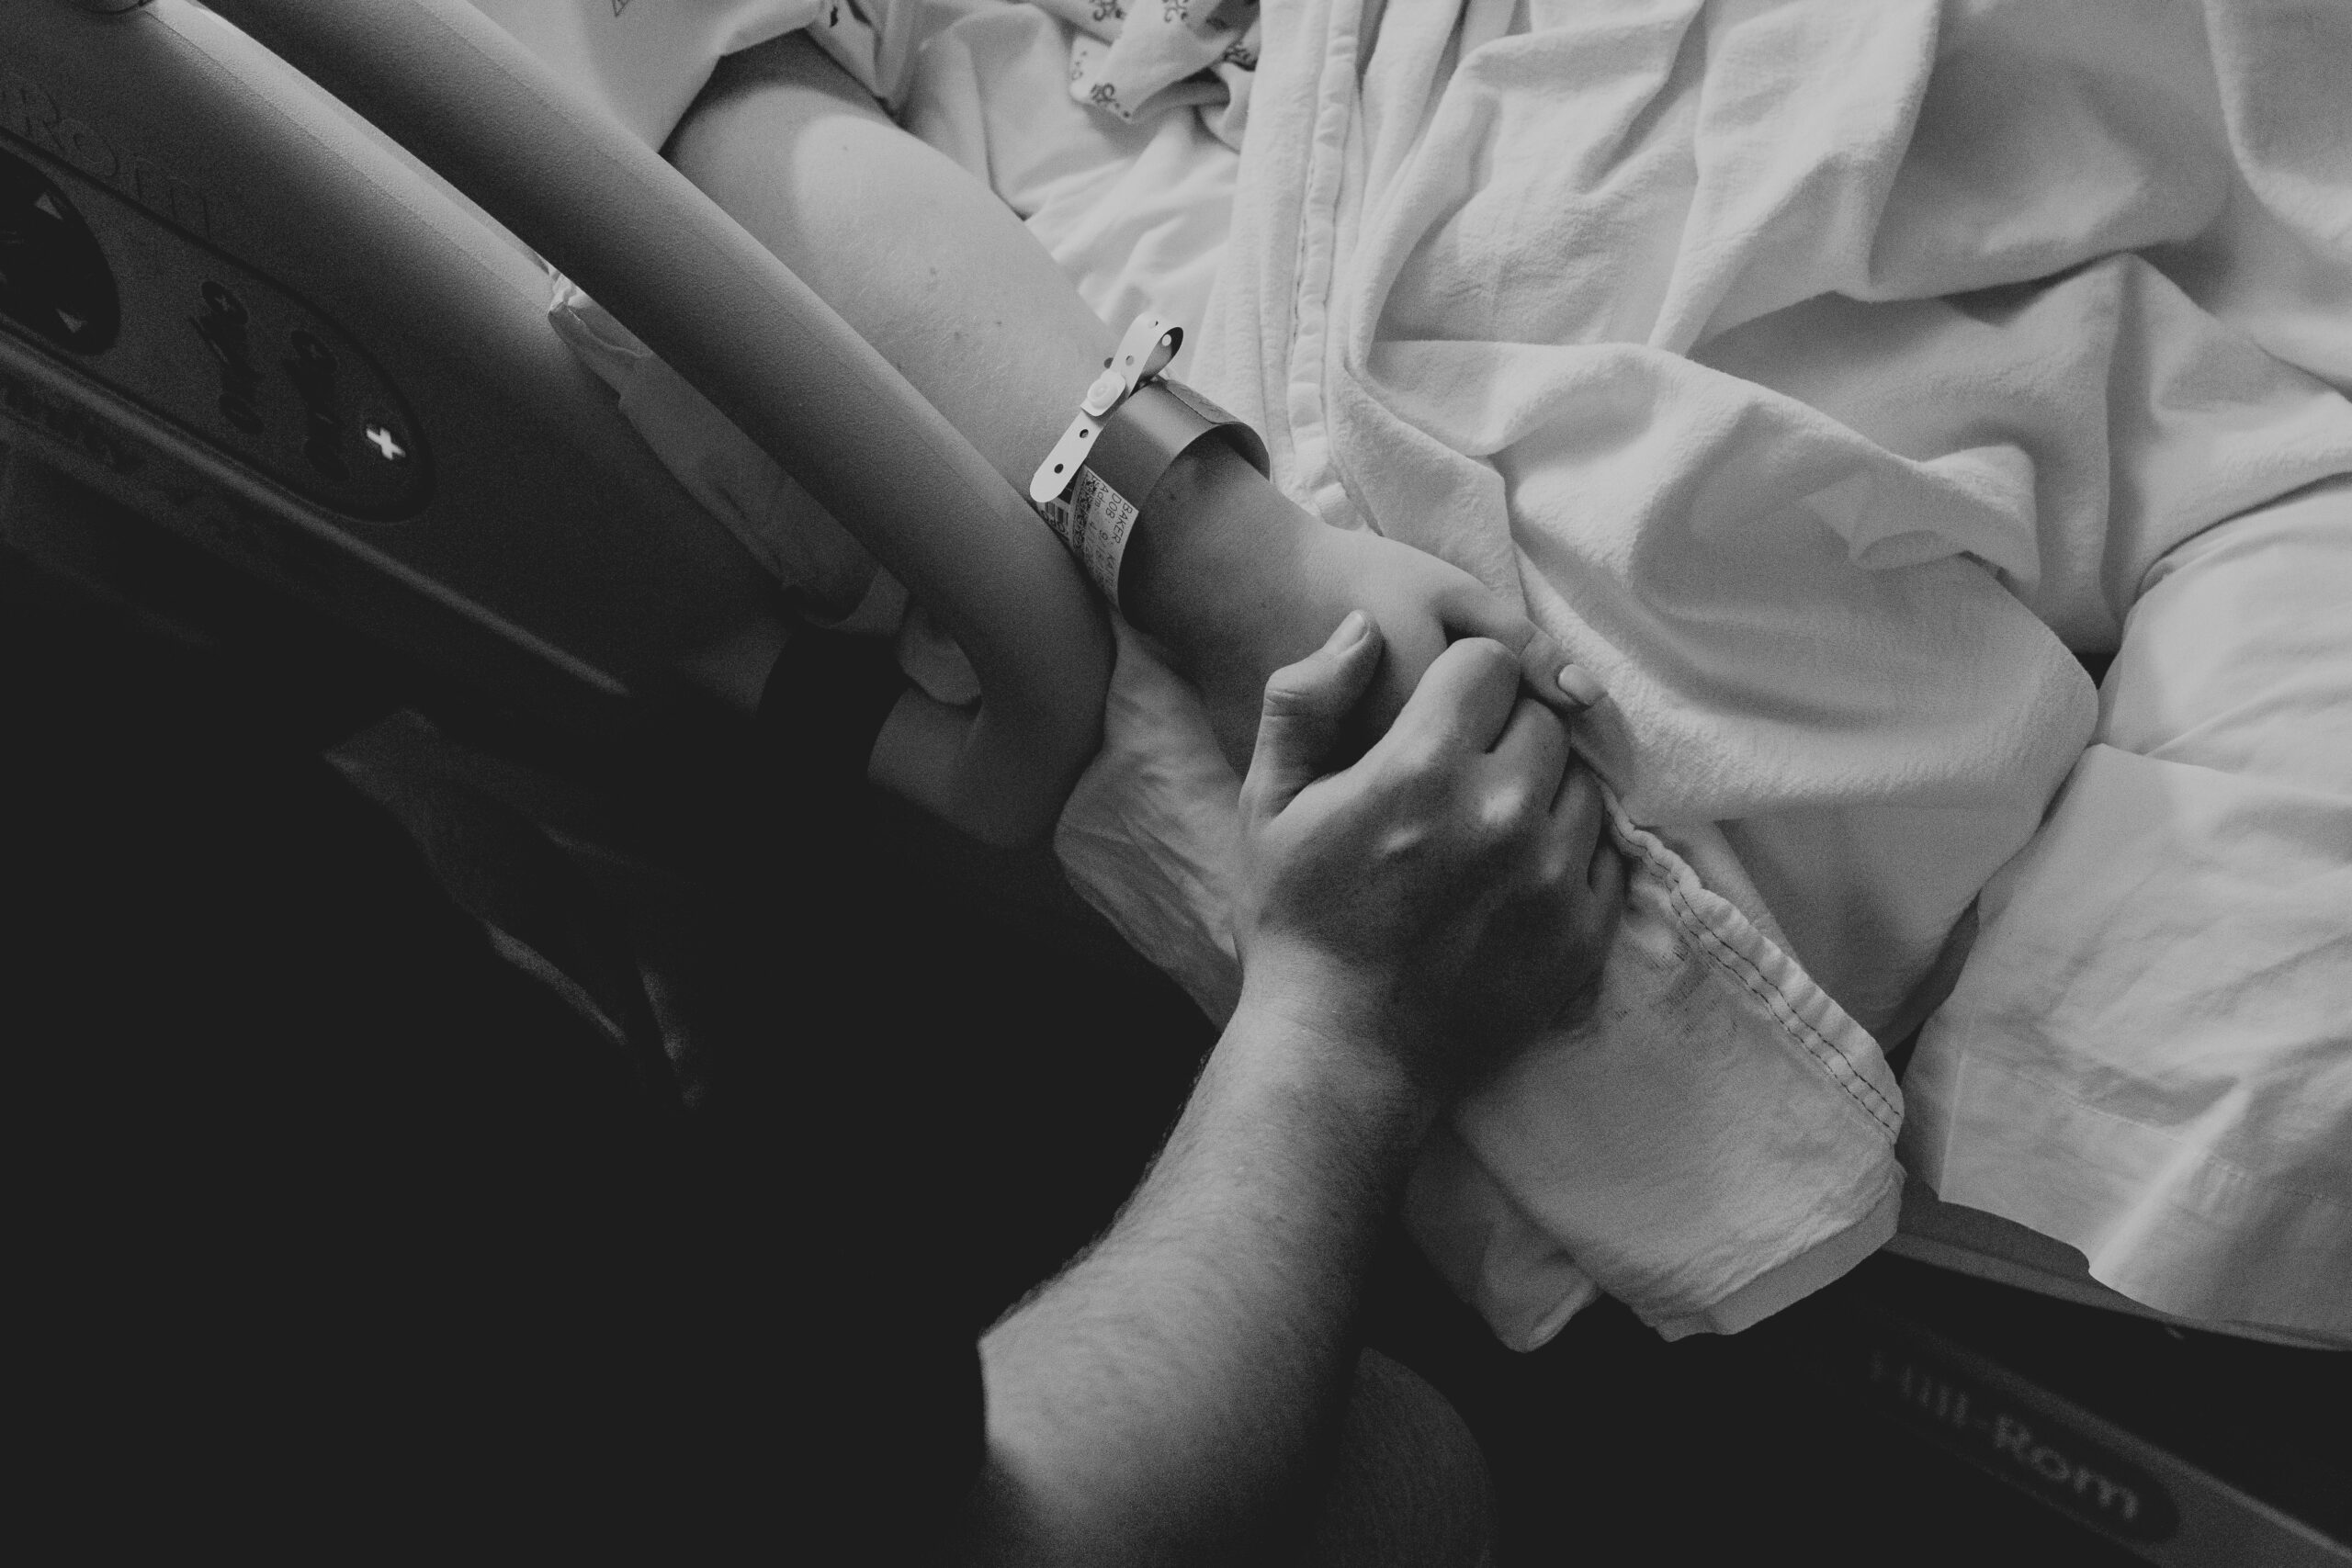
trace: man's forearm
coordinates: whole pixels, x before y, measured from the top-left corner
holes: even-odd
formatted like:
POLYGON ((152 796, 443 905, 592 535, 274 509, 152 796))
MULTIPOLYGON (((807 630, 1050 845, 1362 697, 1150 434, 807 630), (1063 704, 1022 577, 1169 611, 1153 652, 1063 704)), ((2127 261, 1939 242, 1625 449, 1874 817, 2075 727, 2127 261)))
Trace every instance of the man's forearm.
POLYGON ((972 1524, 981 1557, 1002 1561, 1166 1562, 1225 1560, 1260 1539, 1296 1497, 1316 1438, 1337 1415, 1353 1353, 1351 1333, 1361 1279, 1435 1102, 1346 1032, 1388 1025, 1345 1003, 1283 1006, 1248 993, 1166 1148, 1127 1210, 1091 1253, 999 1325, 984 1340, 990 1454, 972 1524))

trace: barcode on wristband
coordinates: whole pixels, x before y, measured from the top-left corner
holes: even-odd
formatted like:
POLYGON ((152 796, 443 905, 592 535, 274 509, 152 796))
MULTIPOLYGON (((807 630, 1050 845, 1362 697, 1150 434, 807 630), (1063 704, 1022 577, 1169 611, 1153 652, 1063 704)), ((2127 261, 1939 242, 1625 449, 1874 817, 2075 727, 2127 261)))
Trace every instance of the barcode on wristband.
POLYGON ((1118 602, 1117 584, 1124 551, 1139 510, 1090 468, 1081 468, 1069 490, 1060 497, 1040 504, 1037 509, 1075 556, 1092 581, 1115 605, 1118 602))

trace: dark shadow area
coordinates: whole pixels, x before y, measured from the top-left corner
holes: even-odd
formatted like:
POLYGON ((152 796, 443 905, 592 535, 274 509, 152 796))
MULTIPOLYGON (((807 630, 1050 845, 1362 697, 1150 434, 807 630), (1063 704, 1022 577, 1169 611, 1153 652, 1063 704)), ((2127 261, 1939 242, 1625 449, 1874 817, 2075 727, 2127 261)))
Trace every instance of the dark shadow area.
MULTIPOLYGON (((0 550, 9 875, 46 874, 49 902, 16 911, 52 938, 9 948, 16 1015, 12 1114, 37 1172, 18 1254, 40 1325, 24 1342, 27 1371, 56 1398, 48 1457, 116 1518, 129 1481, 154 1536, 266 1496, 331 1511, 340 1473, 451 1452, 505 1486, 533 1474, 557 1497, 566 1464, 675 1392, 611 1384, 614 1337, 650 1337, 664 1365, 712 1371, 713 1347, 758 1345, 767 1362, 714 1369, 763 1388, 889 1358, 893 1323, 942 1311, 975 1334, 1108 1223, 1180 1105, 1214 1032, 1186 998, 1084 910, 1044 856, 983 852, 871 792, 811 789, 789 740, 684 719, 593 753, 499 746, 501 716, 473 712, 307 617, 209 580, 201 558, 131 544, 73 570, 0 550), (432 1056, 356 1078, 334 1070, 334 1048, 256 1058, 239 1040, 300 1005, 368 1034, 409 1019, 398 931, 418 921, 466 953, 481 1011, 432 1056), (519 1359, 526 1385, 583 1436, 548 1447, 547 1409, 496 1430, 419 1415, 419 1387, 448 1393, 519 1359), (665 1233, 661 1143, 675 1137, 707 1152, 716 1263, 665 1233), (352 912, 298 845, 333 840, 381 868, 407 903, 352 912), (267 913, 285 943, 198 973, 193 934, 237 911, 267 913), (447 1238, 465 1234, 487 1294, 455 1307, 406 1269, 447 1238), (455 1164, 426 1159, 403 1130, 447 1096, 485 1107, 455 1164), (657 1108, 620 1166, 602 1165, 556 1128, 568 1116, 608 1126, 622 1104, 657 1108), (484 1216, 469 1194, 530 1149, 535 1210, 484 1216), (76 1021, 119 1017, 144 1030, 131 1054, 77 1055, 76 1021), (469 1043, 489 1026, 567 1043, 485 1066, 469 1043), (591 1187, 597 1213, 625 1217, 631 1252, 600 1253, 573 1201, 591 1187), (404 1413, 354 1448, 313 1441, 377 1407, 404 1413)), ((1737 1561, 1772 1551, 1815 1563, 2123 1563, 2121 1550, 1937 1450, 1857 1392, 1855 1353, 1892 1319, 1934 1330, 2343 1539, 2352 1451, 2335 1406, 2342 1359, 2231 1340, 2048 1301, 1883 1257, 1748 1334, 1666 1344, 1611 1303, 1587 1311, 1539 1353, 1504 1351, 1399 1237, 1382 1262, 1366 1323, 1371 1340, 1446 1392, 1481 1438, 1498 1483, 1504 1565, 1737 1561)), ((657 1462, 724 1464, 764 1417, 730 1409, 657 1462)))

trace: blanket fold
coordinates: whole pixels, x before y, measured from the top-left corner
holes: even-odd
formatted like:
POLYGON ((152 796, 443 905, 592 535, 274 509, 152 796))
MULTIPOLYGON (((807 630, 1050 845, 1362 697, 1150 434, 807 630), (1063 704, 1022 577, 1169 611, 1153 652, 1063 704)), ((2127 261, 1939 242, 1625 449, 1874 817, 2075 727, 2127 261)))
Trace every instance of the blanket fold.
POLYGON ((2294 364, 2269 349, 2316 289, 2290 288, 2283 254, 2339 286, 2336 177, 2306 140, 2352 149, 2340 109, 2313 97, 2282 113, 2246 77, 2279 57, 2275 7, 1888 0, 1652 0, 1369 9, 1357 0, 1305 0, 1268 10, 1230 239, 1199 350, 1199 383, 1266 432, 1283 488, 1330 524, 1404 538, 1513 593, 1611 689, 1576 742, 1609 787, 1636 887, 1594 1022, 1540 1045, 1463 1105, 1413 1203, 1431 1253, 1508 1339, 1540 1337, 1597 1284, 1669 1332, 1710 1324, 1709 1311, 1885 1223, 1901 1103, 1870 1032, 1906 1014, 1984 884, 2029 842, 2095 730, 2098 703, 2072 650, 2111 651, 2157 562, 2220 521, 2352 467, 2352 407, 2330 386, 2332 338, 2294 364))

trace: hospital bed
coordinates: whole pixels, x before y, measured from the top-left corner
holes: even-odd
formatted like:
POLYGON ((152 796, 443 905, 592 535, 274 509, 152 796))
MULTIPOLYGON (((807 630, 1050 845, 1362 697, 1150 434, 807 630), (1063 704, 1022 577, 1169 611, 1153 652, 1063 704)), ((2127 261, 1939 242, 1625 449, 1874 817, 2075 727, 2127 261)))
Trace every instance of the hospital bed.
MULTIPOLYGON (((1012 778, 1069 784, 1090 752, 1110 657, 1100 616, 1061 549, 976 452, 812 294, 641 145, 538 88, 526 57, 439 48, 427 6, 174 0, 17 0, 0 17, 0 436, 8 465, 0 523, 11 548, 99 581, 188 546, 380 656, 401 700, 447 719, 486 749, 561 773, 752 726, 792 615, 773 582, 659 466, 546 320, 548 265, 581 283, 756 439, 947 625, 976 666, 985 699, 927 808, 980 840, 1035 840, 1058 795, 1012 778), (989 518, 1002 547, 984 566, 949 556, 904 522, 951 506, 989 518), (780 363, 828 366, 823 377, 776 377, 780 363)), ((2165 1498, 2163 1531, 2104 1517, 1963 1418, 1928 1438, 2154 1562, 2348 1562, 2352 1554, 2188 1461, 1897 1315, 1871 1356, 1845 1369, 1899 1421, 1969 1388, 2109 1456, 2165 1498)), ((2018 1226, 1917 1196, 1890 1250, 1926 1265, 2109 1311, 2154 1315, 2089 1279, 2078 1255, 2018 1226)))

